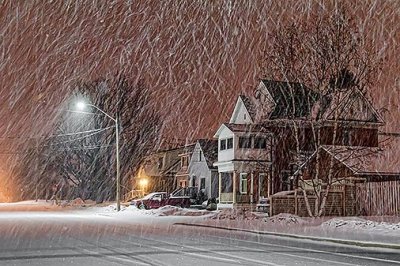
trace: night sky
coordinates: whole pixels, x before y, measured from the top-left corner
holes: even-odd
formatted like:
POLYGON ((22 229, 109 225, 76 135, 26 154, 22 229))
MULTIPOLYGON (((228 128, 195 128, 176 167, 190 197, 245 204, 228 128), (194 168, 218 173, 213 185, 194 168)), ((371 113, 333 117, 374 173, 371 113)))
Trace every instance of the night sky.
MULTIPOLYGON (((227 122, 239 92, 251 92, 260 77, 259 63, 270 31, 275 26, 299 20, 309 19, 323 12, 329 12, 336 5, 334 1, 293 1, 89 1, 2 1, 0 12, 0 96, 1 100, 0 121, 0 137, 34 137, 51 131, 52 115, 69 96, 72 86, 79 80, 88 81, 113 75, 118 71, 128 76, 146 80, 156 108, 161 111, 164 122, 164 137, 171 139, 192 139, 212 137, 221 122, 227 122)), ((349 1, 350 12, 364 38, 365 43, 371 43, 383 61, 382 70, 376 77, 376 86, 370 89, 375 107, 389 109, 384 114, 387 124, 384 130, 399 131, 400 63, 400 1, 349 1)))

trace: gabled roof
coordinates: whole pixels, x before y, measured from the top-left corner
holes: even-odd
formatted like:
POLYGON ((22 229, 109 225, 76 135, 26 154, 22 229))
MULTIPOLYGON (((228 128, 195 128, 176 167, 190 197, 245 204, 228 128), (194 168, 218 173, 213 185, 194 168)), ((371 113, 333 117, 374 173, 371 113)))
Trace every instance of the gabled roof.
POLYGON ((361 91, 357 89, 351 89, 346 91, 339 91, 334 94, 324 95, 321 102, 323 103, 319 111, 319 115, 321 119, 326 120, 335 120, 335 112, 338 112, 338 120, 345 121, 355 121, 375 123, 383 123, 384 121, 367 98, 363 95, 361 91))
POLYGON ((281 81, 266 80, 262 80, 263 83, 268 90, 272 97, 276 105, 269 117, 270 119, 295 118, 309 117, 311 114, 312 107, 319 97, 319 94, 300 83, 287 82, 281 81))
POLYGON ((249 97, 250 96, 241 95, 239 96, 243 103, 253 122, 255 120, 256 112, 256 106, 254 100, 256 100, 249 97))
POLYGON ((198 142, 205 158, 207 164, 210 169, 217 168, 213 166, 213 163, 217 161, 218 155, 218 140, 200 139, 198 142))
POLYGON ((395 138, 388 138, 384 140, 381 147, 364 147, 326 146, 320 147, 323 149, 336 159, 342 163, 352 171, 356 175, 400 175, 400 137, 395 138))

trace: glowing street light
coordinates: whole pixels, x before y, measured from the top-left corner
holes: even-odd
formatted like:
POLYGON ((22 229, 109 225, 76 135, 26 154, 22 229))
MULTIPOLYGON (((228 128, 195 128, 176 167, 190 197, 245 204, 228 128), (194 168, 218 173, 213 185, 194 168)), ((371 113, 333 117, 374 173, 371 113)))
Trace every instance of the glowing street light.
POLYGON ((117 211, 120 211, 120 171, 119 150, 119 128, 118 113, 115 118, 114 118, 96 106, 91 104, 86 103, 82 101, 80 101, 76 103, 76 108, 81 111, 86 110, 84 109, 88 106, 94 108, 115 122, 116 152, 116 195, 117 207, 117 211))
POLYGON ((145 190, 144 192, 146 185, 147 187, 148 181, 147 179, 146 179, 140 179, 139 184, 141 187, 144 194, 145 190))

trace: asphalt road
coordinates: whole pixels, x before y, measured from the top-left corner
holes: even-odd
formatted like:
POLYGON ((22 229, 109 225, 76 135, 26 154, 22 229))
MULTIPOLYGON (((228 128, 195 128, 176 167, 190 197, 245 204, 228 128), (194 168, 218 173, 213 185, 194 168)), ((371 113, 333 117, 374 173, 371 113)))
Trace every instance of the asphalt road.
POLYGON ((61 213, 46 212, 40 213, 23 212, 5 213, 0 213, 0 265, 85 265, 89 266, 114 265, 224 265, 394 265, 400 264, 400 251, 387 249, 355 248, 350 246, 267 236, 263 236, 205 228, 195 228, 156 222, 159 217, 142 220, 134 224, 122 223, 115 219, 97 218, 61 213))

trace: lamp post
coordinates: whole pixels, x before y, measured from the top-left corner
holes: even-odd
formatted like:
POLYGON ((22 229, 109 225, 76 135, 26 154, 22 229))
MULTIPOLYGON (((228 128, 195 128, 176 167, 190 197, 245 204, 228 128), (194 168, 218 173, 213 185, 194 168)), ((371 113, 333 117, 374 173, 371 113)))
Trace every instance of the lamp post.
POLYGON ((107 117, 111 119, 111 120, 115 122, 115 126, 116 156, 116 195, 117 207, 117 211, 120 211, 120 171, 119 150, 119 126, 118 113, 115 118, 114 118, 96 106, 91 104, 88 104, 84 102, 78 102, 76 107, 80 110, 82 110, 87 106, 89 106, 94 108, 99 111, 107 117))

